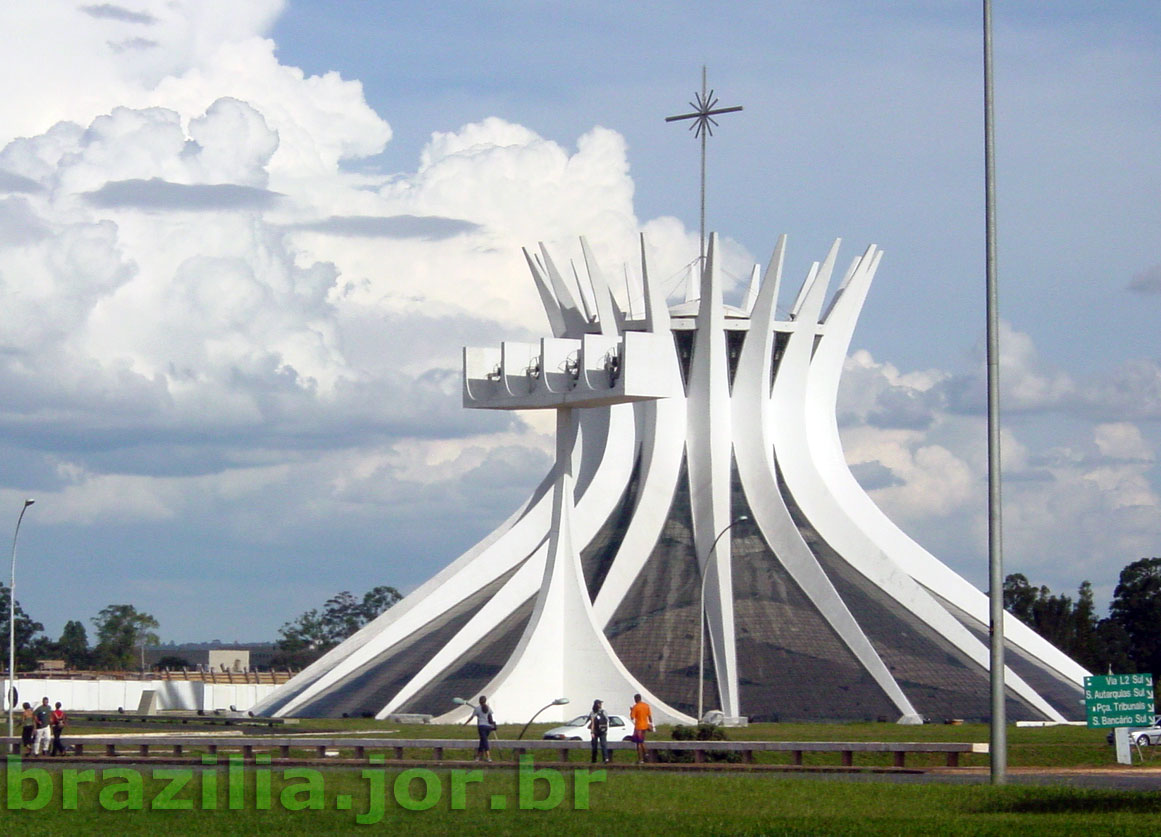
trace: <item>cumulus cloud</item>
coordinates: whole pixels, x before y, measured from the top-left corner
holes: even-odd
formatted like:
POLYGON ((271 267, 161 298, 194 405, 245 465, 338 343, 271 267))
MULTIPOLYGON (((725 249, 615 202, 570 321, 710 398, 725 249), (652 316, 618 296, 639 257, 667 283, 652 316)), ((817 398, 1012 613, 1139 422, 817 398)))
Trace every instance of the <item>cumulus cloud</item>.
POLYGON ((904 480, 895 475, 893 471, 878 461, 854 463, 850 466, 852 473, 863 488, 868 491, 872 491, 883 488, 899 486, 904 485, 904 480))
POLYGON ((0 198, 0 245, 10 245, 42 239, 49 234, 49 229, 36 214, 28 201, 20 198, 0 198))
MULTIPOLYGON (((41 0, 35 3, 0 3, 0 32, 19 32, 21 37, 9 38, 0 56, 0 76, 21 81, 8 87, 0 104, 0 144, 16 137, 39 135, 61 120, 85 124, 118 106, 136 108, 161 103, 152 99, 156 86, 166 78, 181 78, 217 61, 222 46, 262 38, 282 11, 284 0, 253 0, 244 4, 222 0, 137 0, 131 4, 78 4, 69 0, 41 0)), ((214 100, 230 93, 224 88, 189 110, 201 112, 214 100)))
POLYGON ((876 427, 921 430, 931 426, 938 410, 944 407, 944 396, 940 386, 950 377, 947 373, 936 370, 926 370, 903 374, 893 364, 877 362, 867 350, 856 350, 845 363, 839 402, 840 423, 867 423, 876 427))
POLYGON ((1144 438, 1139 427, 1127 422, 1099 424, 1094 429, 1094 441, 1101 454, 1110 459, 1128 462, 1151 462, 1155 459, 1152 447, 1144 438))
MULTIPOLYGON (((1148 392, 1156 392, 1155 364, 1145 361, 1126 365, 1118 373, 1080 385, 1044 367, 1029 337, 1010 333, 1003 345, 1017 347, 1007 365, 1019 408, 1005 414, 1002 436, 1005 565, 1057 590, 1069 591, 1083 580, 1112 578, 1121 565, 1150 552, 1161 535, 1161 498, 1153 487, 1155 446, 1140 424, 1125 419, 1126 415, 1144 415, 1149 407, 1148 392), (1132 413, 1121 412, 1135 401, 1132 413), (1070 428, 1061 439, 1061 426, 1070 428)), ((985 418, 978 410, 964 409, 963 398, 971 374, 930 371, 905 373, 858 350, 847 361, 840 397, 844 450, 857 479, 889 517, 932 552, 979 585, 987 582, 981 569, 987 542, 987 474, 985 418)))
MULTIPOLYGON (((6 464, 0 502, 38 494, 38 513, 61 548, 85 555, 108 550, 109 577, 138 577, 143 607, 178 611, 190 595, 213 595, 220 578, 265 580, 271 560, 308 599, 372 582, 415 585, 506 516, 549 469, 553 447, 542 418, 460 409, 459 347, 544 334, 545 318, 519 248, 545 242, 562 268, 583 264, 576 236, 584 233, 626 308, 640 303, 639 233, 645 231, 650 270, 667 290, 680 295, 698 239, 676 217, 638 218, 625 138, 596 126, 566 145, 496 116, 433 134, 410 170, 380 176, 359 165, 391 141, 389 117, 367 106, 360 83, 333 72, 313 76, 281 63, 268 33, 282 0, 140 0, 123 4, 0 4, 0 28, 21 34, 0 57, 0 72, 21 80, 0 103, 0 456, 6 464), (317 573, 319 554, 338 575, 317 573), (139 544, 119 554, 104 542, 139 544)), ((1045 443, 1028 424, 1005 433, 1014 552, 1047 566, 1045 542, 1067 568, 1110 541, 1100 528, 1115 522, 1117 548, 1143 544, 1157 529, 1153 446, 1140 421, 1161 416, 1161 372, 1154 360, 1133 361, 1097 381, 1078 383, 1040 358, 1029 336, 1004 325, 1005 408, 1029 423, 1050 410, 1084 418, 1075 431, 1045 443)), ((848 360, 840 398, 844 444, 857 477, 889 515, 954 565, 982 544, 982 378, 977 370, 903 370, 860 350, 848 360)), ((727 238, 723 262, 728 285, 748 282, 751 256, 727 238)), ((267 636, 288 616, 286 602, 262 604, 267 636)), ((106 595, 96 576, 69 595, 106 595)))
MULTIPOLYGON (((610 130, 592 129, 571 150, 512 123, 491 119, 433 135, 414 171, 379 177, 353 174, 340 163, 379 152, 391 130, 363 101, 361 87, 332 73, 314 78, 277 62, 272 45, 236 19, 231 36, 199 44, 157 82, 105 42, 126 44, 125 30, 90 48, 96 70, 118 79, 110 107, 75 97, 59 112, 43 109, 41 127, 0 147, 0 292, 0 428, 44 502, 48 522, 76 525, 177 526, 209 514, 240 536, 277 502, 306 529, 342 517, 371 529, 377 517, 404 543, 444 540, 461 548, 514 508, 548 468, 551 445, 535 426, 511 414, 465 412, 459 407, 459 347, 538 334, 543 315, 519 248, 544 240, 565 264, 580 257, 575 235, 583 231, 612 274, 630 263, 638 286, 637 232, 624 139, 610 130), (434 538, 422 522, 434 515, 463 521, 457 534, 434 538), (25 446, 53 452, 28 458, 25 446)), ((652 268, 677 275, 691 236, 674 218, 649 222, 652 268)), ((155 20, 147 26, 105 5, 87 17, 139 30, 165 44, 173 6, 142 5, 155 20)))
MULTIPOLYGON (((242 545, 301 543, 340 520, 350 527, 349 548, 365 554, 373 538, 388 538, 398 550, 448 559, 516 507, 547 469, 550 443, 514 415, 462 411, 457 354, 462 341, 492 343, 505 336, 520 336, 542 316, 518 248, 534 236, 554 243, 566 239, 562 195, 594 206, 594 245, 633 239, 634 225, 622 141, 610 133, 590 150, 568 151, 515 126, 494 123, 463 145, 450 135, 432 139, 433 154, 413 173, 373 180, 341 170, 340 160, 379 151, 391 132, 363 103, 360 88, 333 75, 314 79, 276 63, 268 41, 220 43, 210 54, 228 58, 248 73, 198 66, 88 120, 59 122, 0 148, 0 293, 0 429, 24 490, 39 494, 46 525, 195 530, 194 520, 212 519, 242 545), (521 169, 504 159, 523 154, 555 158, 534 190, 520 190, 521 169), (509 225, 500 205, 482 210, 475 203, 494 187, 522 206, 525 220, 509 225), (464 192, 450 188, 430 168, 455 168, 464 192), (588 182, 610 157, 616 163, 613 181, 588 182), (431 519, 459 521, 433 534, 431 519), (285 526, 268 525, 274 505, 285 526)), ((387 581, 405 586, 420 582, 432 567, 393 571, 387 581)), ((161 580, 140 593, 161 596, 161 580)), ((369 572, 356 560, 345 571, 369 572)))
POLYGON ((1086 390, 1085 407, 1088 414, 1103 418, 1131 418, 1139 420, 1156 420, 1161 417, 1161 365, 1156 360, 1139 358, 1126 361, 1090 383, 1086 390))
MULTIPOLYGON (((1004 411, 1012 412, 1036 412, 1059 408, 1077 402, 1077 385, 1068 374, 1053 367, 1041 359, 1030 336, 1013 328, 1010 323, 1001 320, 999 339, 1000 351, 999 368, 1000 396, 1004 411)), ((954 376, 944 385, 948 407, 960 413, 983 413, 986 409, 987 381, 982 363, 972 372, 954 376)), ((982 346, 977 355, 983 361, 982 346)))

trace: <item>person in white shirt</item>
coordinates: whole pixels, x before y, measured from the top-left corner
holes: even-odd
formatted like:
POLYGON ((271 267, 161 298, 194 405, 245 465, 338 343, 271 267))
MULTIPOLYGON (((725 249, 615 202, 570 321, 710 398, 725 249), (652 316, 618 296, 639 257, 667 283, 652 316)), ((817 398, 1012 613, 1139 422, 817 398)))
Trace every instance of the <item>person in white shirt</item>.
POLYGON ((479 739, 479 744, 475 758, 478 761, 482 759, 491 763, 489 735, 496 729, 491 708, 487 703, 486 696, 480 695, 478 706, 473 707, 473 714, 476 720, 479 739))

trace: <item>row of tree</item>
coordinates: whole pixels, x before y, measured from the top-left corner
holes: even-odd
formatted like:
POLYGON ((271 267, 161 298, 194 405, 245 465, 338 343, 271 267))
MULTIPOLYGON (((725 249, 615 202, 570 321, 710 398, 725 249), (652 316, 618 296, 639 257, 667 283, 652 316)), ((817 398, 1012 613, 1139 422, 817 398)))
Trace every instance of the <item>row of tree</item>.
POLYGON ((1075 602, 1069 595, 1053 594, 1047 586, 1034 587, 1023 574, 1008 575, 1003 583, 1004 608, 1093 673, 1152 673, 1156 681, 1161 675, 1161 558, 1153 557, 1134 561, 1122 570, 1106 617, 1099 617, 1094 606, 1092 586, 1087 580, 1080 585, 1075 602))
MULTIPOLYGON (((73 619, 66 623, 59 639, 53 640, 45 634, 43 624, 32 619, 17 601, 15 605, 15 641, 17 670, 36 669, 38 659, 61 659, 69 669, 127 670, 144 667, 145 646, 158 644, 158 620, 128 604, 108 605, 91 620, 95 631, 96 642, 92 646, 84 624, 73 619)), ((321 609, 311 609, 280 628, 274 665, 299 668, 304 667, 354 633, 402 598, 398 589, 388 586, 377 586, 358 598, 346 590, 329 599, 321 609)), ((9 589, 0 582, 0 636, 6 640, 9 634, 9 589)))
POLYGON ((347 591, 340 592, 325 603, 321 611, 317 609, 308 610, 293 621, 285 623, 279 630, 278 651, 273 660, 273 665, 300 668, 309 664, 350 636, 400 600, 403 596, 395 587, 377 586, 358 598, 347 591))
MULTIPOLYGON (((71 620, 66 623, 59 639, 53 640, 45 634, 43 624, 32 619, 17 601, 15 605, 15 645, 17 670, 31 670, 37 668, 37 659, 61 659, 71 669, 127 670, 143 665, 143 648, 159 641, 156 633, 159 623, 154 617, 126 604, 113 604, 104 608, 91 620, 95 629, 96 643, 92 647, 83 622, 71 620)), ((0 583, 0 637, 7 639, 9 632, 10 590, 0 583)))

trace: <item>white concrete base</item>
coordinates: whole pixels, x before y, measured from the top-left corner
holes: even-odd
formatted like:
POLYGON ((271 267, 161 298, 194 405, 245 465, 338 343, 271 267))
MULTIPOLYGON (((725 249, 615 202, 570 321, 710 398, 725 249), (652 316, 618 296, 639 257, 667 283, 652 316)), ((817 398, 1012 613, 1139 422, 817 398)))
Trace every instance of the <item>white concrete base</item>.
POLYGON ((744 716, 728 716, 719 710, 710 710, 705 712, 701 719, 701 723, 727 727, 745 727, 749 725, 748 717, 744 716))

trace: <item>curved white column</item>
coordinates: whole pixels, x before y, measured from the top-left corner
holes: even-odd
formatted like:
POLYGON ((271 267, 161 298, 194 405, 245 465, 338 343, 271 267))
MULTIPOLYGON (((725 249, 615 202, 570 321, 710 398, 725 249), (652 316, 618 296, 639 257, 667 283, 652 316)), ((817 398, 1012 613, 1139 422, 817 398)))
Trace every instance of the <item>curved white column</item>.
MULTIPOLYGON (((488 695, 499 720, 514 722, 529 717, 547 702, 546 695, 569 698, 572 703, 586 705, 598 697, 611 707, 631 705, 634 693, 641 693, 651 705, 655 720, 660 723, 692 723, 694 719, 674 709, 642 686, 625 668, 594 619, 577 552, 573 545, 571 518, 571 468, 561 468, 553 495, 553 518, 545 568, 533 614, 515 650, 499 674, 481 691, 488 695)), ((558 461, 569 461, 576 430, 569 410, 557 412, 558 461)), ((545 720, 563 720, 577 711, 551 706, 545 720)), ((467 716, 467 709, 452 710, 439 720, 459 720, 467 716)))
MULTIPOLYGON (((338 646, 325 654, 301 672, 288 685, 296 686, 294 697, 277 711, 277 715, 290 715, 308 700, 386 649, 502 576, 533 553, 546 539, 551 519, 551 490, 556 475, 550 472, 526 504, 491 534, 454 562, 338 646)), ((279 694, 275 693, 253 709, 257 714, 265 711, 265 706, 279 700, 279 694)))
MULTIPOLYGON (((775 454, 788 488, 805 517, 833 549, 864 576, 984 670, 988 667, 988 649, 875 544, 848 514, 842 498, 836 498, 818 470, 817 455, 819 430, 815 405, 808 404, 811 377, 829 370, 814 371, 812 363, 819 317, 838 247, 837 241, 803 297, 774 384, 771 400, 773 410, 770 425, 773 432, 775 454)), ((1062 719, 1058 712, 1014 673, 1007 682, 1011 689, 1051 719, 1062 719)), ((865 258, 855 271, 871 269, 872 260, 865 258)))
POLYGON ((727 528, 730 524, 731 424, 728 369, 717 234, 710 235, 705 269, 702 276, 700 301, 687 393, 687 457, 695 544, 702 575, 708 574, 705 584, 706 617, 722 710, 727 716, 736 717, 739 713, 730 538, 727 528), (711 560, 711 549, 716 549, 717 560, 711 560))
MULTIPOLYGON (((986 626, 990 620, 987 596, 929 553, 901 530, 879 508, 856 481, 843 454, 837 422, 837 399, 839 382, 855 326, 883 253, 870 247, 849 281, 836 297, 825 319, 825 330, 814 353, 806 403, 808 415, 806 424, 814 430, 812 451, 820 476, 859 528, 886 554, 917 581, 986 626)), ((1005 639, 1055 669, 1064 677, 1079 683, 1089 672, 1022 622, 1006 615, 1005 622, 1005 639)))
POLYGON ((428 660, 410 680, 389 701, 375 716, 381 719, 396 712, 421 690, 444 675, 445 671, 540 590, 550 545, 546 541, 541 549, 537 550, 456 634, 428 660))
POLYGON ((754 520, 773 553, 815 607, 906 720, 921 722, 921 718, 894 679, 803 539, 786 506, 775 476, 774 447, 768 431, 770 402, 768 394, 774 344, 774 324, 785 242, 784 235, 779 241, 765 278, 752 305, 751 325, 738 362, 732 398, 733 404, 735 462, 754 520))

